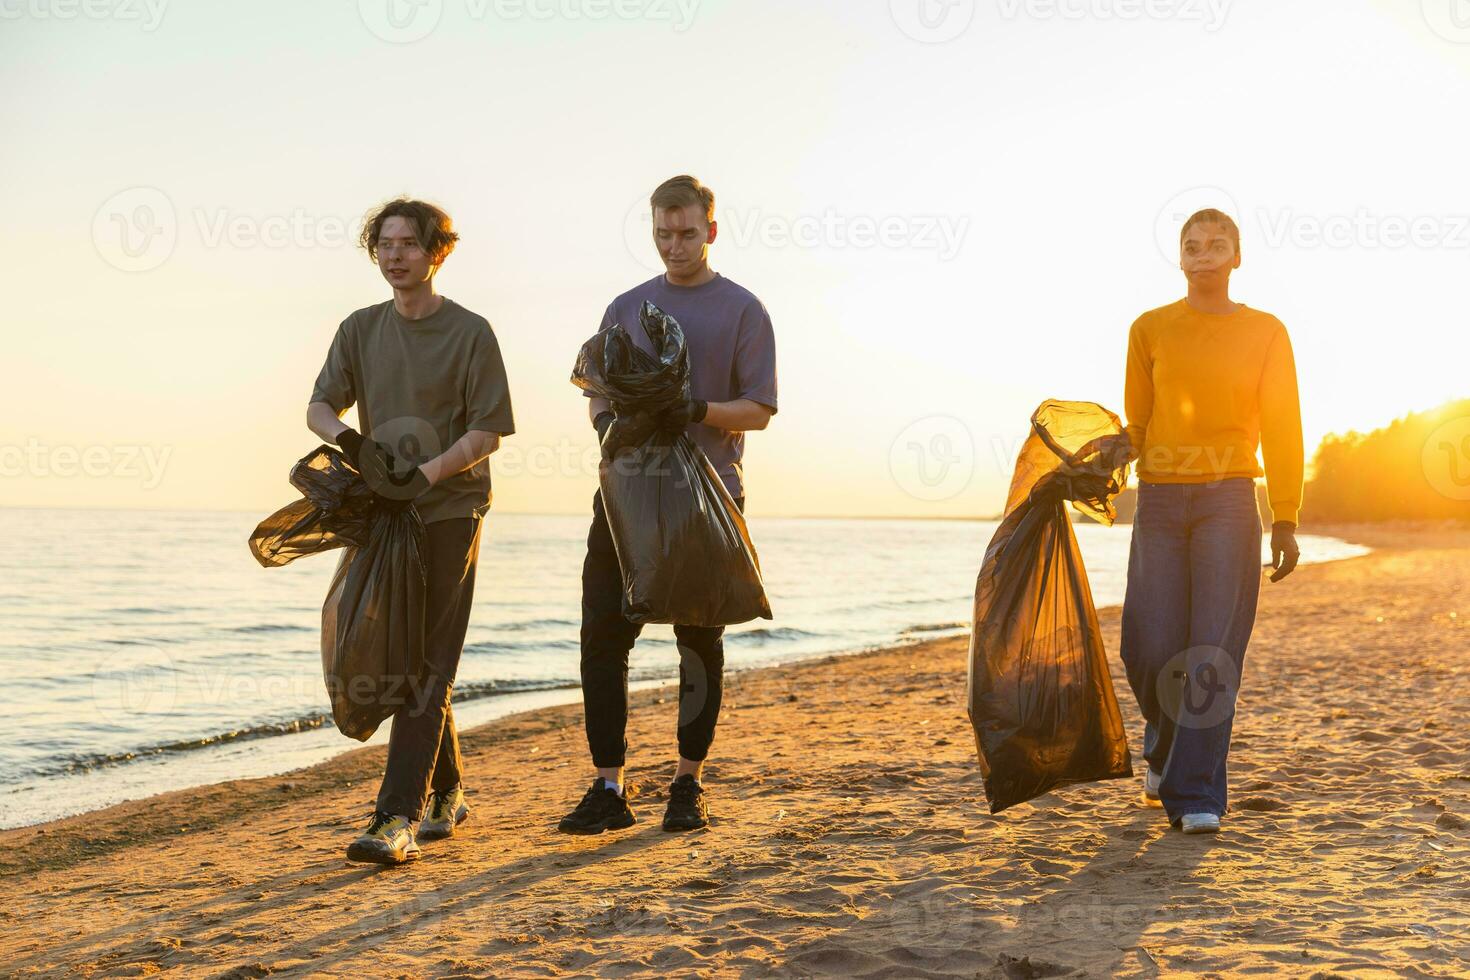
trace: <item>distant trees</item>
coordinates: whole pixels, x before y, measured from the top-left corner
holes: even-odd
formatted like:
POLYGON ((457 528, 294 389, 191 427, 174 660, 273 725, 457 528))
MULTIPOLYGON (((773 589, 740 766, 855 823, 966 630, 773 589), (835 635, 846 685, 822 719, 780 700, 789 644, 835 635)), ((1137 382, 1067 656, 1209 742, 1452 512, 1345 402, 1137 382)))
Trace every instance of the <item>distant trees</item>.
POLYGON ((1311 479, 1306 488, 1302 516, 1304 523, 1405 520, 1470 519, 1470 399, 1448 403, 1427 412, 1413 413, 1366 434, 1354 432, 1326 436, 1314 456, 1311 479))
MULTIPOLYGON (((1301 517, 1303 524, 1447 520, 1470 521, 1470 399, 1464 399, 1425 412, 1413 413, 1371 432, 1327 435, 1316 451, 1305 491, 1301 517)), ((1131 523, 1136 505, 1134 485, 1129 487, 1115 500, 1119 523, 1131 523)), ((1264 523, 1272 518, 1264 485, 1259 480, 1257 486, 1259 508, 1264 523)))

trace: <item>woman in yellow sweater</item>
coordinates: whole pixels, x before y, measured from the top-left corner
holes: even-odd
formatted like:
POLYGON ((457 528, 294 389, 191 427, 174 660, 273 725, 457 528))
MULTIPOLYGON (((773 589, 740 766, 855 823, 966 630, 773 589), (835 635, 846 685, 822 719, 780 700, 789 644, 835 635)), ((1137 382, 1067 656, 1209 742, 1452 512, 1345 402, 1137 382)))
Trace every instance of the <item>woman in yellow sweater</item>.
POLYGON ((1239 230, 1225 213, 1208 210, 1193 215, 1182 228, 1180 265, 1188 281, 1188 298, 1141 315, 1130 329, 1125 400, 1131 456, 1138 460, 1138 494, 1123 615, 1121 655, 1145 720, 1145 797, 1187 833, 1215 833, 1226 810, 1226 763, 1244 656, 1254 622, 1261 575, 1261 525, 1253 480, 1264 474, 1255 456, 1261 448, 1272 514, 1273 583, 1289 575, 1299 558, 1294 533, 1302 496, 1303 450, 1295 367, 1288 333, 1278 318, 1230 300, 1229 276, 1241 263, 1239 230))

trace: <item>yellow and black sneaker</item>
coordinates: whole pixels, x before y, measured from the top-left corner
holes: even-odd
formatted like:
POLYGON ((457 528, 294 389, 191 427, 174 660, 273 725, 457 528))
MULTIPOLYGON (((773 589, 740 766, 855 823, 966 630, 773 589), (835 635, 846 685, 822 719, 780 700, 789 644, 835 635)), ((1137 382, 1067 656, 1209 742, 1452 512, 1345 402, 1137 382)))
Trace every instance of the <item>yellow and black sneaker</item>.
POLYGON ((420 857, 421 853, 413 832, 412 823, 408 818, 377 811, 373 816, 365 832, 350 844, 347 850, 347 860, 355 862, 394 865, 416 860, 420 857))
POLYGON ((420 823, 417 836, 418 841, 432 841, 446 839, 453 835, 458 824, 463 822, 469 815, 462 788, 457 787, 453 790, 442 793, 436 792, 431 795, 427 814, 420 823))

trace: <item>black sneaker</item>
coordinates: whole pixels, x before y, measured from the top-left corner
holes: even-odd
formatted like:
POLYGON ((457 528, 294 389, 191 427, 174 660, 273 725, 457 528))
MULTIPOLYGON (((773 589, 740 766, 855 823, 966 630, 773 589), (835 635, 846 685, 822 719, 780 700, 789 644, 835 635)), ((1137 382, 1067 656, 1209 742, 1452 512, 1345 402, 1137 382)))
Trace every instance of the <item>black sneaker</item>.
POLYGON ((671 832, 693 830, 706 827, 709 823, 708 810, 704 800, 704 789, 691 773, 677 778, 670 786, 670 797, 663 820, 663 830, 671 832))
POLYGON ((613 791, 602 777, 597 777, 574 811, 561 819, 558 829, 565 834, 594 835, 612 829, 622 829, 632 826, 636 821, 625 796, 613 791))

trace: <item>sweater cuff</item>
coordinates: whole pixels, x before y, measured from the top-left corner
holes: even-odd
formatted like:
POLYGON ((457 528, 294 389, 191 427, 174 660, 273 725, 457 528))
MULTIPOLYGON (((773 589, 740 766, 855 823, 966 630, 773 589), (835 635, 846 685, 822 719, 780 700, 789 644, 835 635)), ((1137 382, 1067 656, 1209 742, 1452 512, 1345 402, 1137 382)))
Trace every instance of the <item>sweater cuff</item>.
POLYGON ((1300 505, 1295 503, 1271 501, 1273 523, 1281 521, 1289 521, 1295 525, 1300 526, 1299 515, 1300 505))

